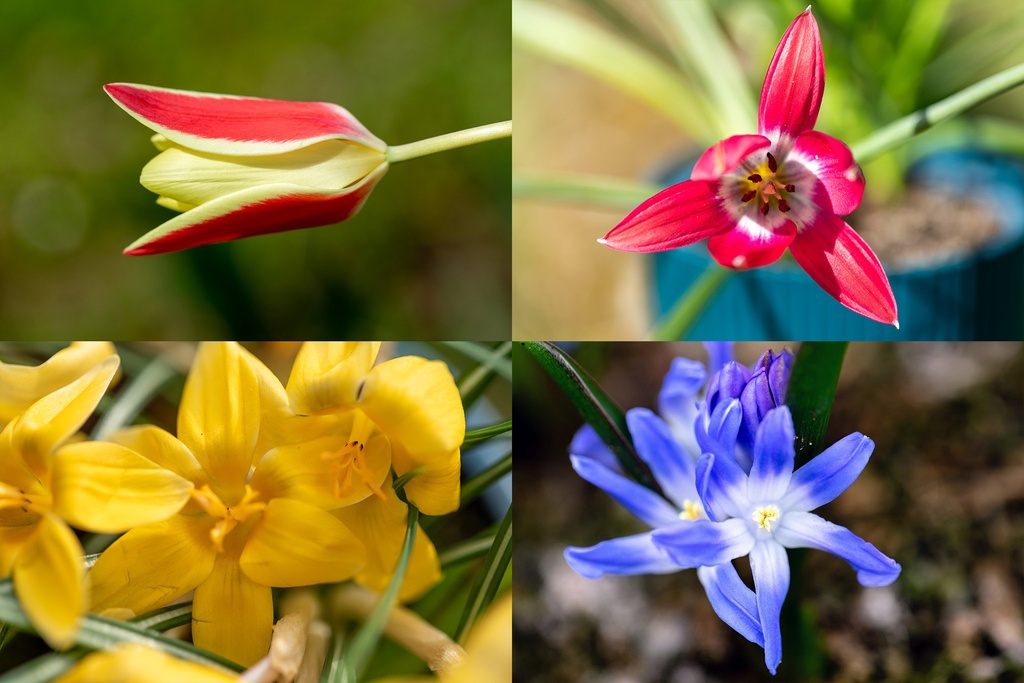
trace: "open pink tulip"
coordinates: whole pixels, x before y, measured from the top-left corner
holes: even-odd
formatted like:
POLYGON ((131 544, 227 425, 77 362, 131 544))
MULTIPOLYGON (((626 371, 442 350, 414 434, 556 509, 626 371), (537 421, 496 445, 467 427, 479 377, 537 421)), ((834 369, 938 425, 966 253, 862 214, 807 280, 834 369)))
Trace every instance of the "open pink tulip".
POLYGON ((818 27, 809 7, 792 22, 779 43, 765 78, 760 101, 757 134, 731 136, 708 149, 697 162, 690 179, 663 190, 641 204, 600 241, 622 251, 649 252, 667 250, 707 240, 710 253, 720 265, 735 269, 760 267, 777 261, 787 248, 811 278, 846 307, 869 318, 899 327, 895 297, 876 255, 841 217, 858 208, 864 189, 864 176, 844 142, 813 130, 824 91, 824 61, 818 27))
POLYGON ((162 253, 249 236, 336 223, 354 215, 388 168, 385 145, 344 108, 330 103, 284 101, 193 92, 116 82, 103 87, 109 96, 129 114, 157 133, 151 139, 161 153, 143 168, 141 183, 159 195, 159 204, 183 213, 154 229, 124 250, 131 255, 162 253))

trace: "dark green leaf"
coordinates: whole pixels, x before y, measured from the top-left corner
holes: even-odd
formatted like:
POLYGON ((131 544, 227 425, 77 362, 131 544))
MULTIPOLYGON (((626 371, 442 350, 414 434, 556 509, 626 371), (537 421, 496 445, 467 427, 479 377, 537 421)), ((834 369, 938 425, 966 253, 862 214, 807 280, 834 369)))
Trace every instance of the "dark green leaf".
POLYGON ((464 447, 485 441, 512 430, 512 420, 510 419, 501 423, 494 425, 466 432, 462 446, 464 447))
POLYGON ((474 582, 470 592, 470 598, 467 602, 455 633, 455 640, 461 644, 464 643, 469 630, 483 611, 493 600, 512 555, 512 507, 510 506, 499 528, 482 567, 474 582))
POLYGON ((837 384, 847 346, 847 342, 805 342, 800 348, 796 355, 787 393, 786 402, 792 412, 796 437, 796 465, 800 466, 821 451, 825 445, 823 441, 832 407, 837 384))

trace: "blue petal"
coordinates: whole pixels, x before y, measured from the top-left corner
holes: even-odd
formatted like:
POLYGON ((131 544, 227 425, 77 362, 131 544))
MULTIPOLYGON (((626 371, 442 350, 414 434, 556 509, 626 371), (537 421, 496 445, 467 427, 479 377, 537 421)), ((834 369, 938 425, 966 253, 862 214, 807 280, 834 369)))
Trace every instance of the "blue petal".
POLYGON ((792 511, 784 514, 775 533, 776 539, 787 547, 812 547, 829 552, 847 561, 857 572, 858 581, 865 586, 883 586, 891 583, 899 576, 901 569, 900 565, 852 532, 847 528, 831 523, 812 513, 792 511))
POLYGON ((708 368, 711 374, 718 373, 729 362, 734 361, 733 348, 734 342, 705 342, 704 345, 709 355, 708 368))
POLYGON ((569 447, 569 454, 587 457, 599 462, 616 473, 623 474, 619 461, 590 425, 586 424, 577 431, 572 440, 569 447))
POLYGON ((595 460, 579 456, 570 456, 572 466, 582 478, 605 491, 635 516, 652 528, 679 521, 678 511, 666 500, 649 489, 610 470, 595 460))
POLYGON ((833 500, 854 482, 866 465, 875 445, 872 440, 859 433, 853 433, 834 444, 797 470, 792 477, 788 490, 784 498, 784 509, 812 510, 833 500))
POLYGON ((670 526, 662 527, 653 531, 652 536, 655 544, 665 550, 676 564, 683 568, 718 565, 747 554, 755 541, 745 521, 733 519, 718 523, 701 519, 692 521, 680 521, 670 526))
POLYGON ((587 548, 567 547, 564 552, 564 557, 572 569, 585 578, 596 579, 609 575, 663 574, 679 571, 680 567, 672 561, 666 552, 654 545, 649 531, 641 534, 608 540, 587 548))
POLYGON ((793 421, 788 407, 783 406, 768 412, 757 431, 755 443, 753 463, 748 482, 748 494, 752 502, 771 502, 780 499, 786 492, 792 476, 795 458, 793 421))
POLYGON ((750 376, 749 372, 746 367, 736 362, 728 362, 722 367, 721 371, 712 377, 708 384, 707 397, 709 408, 713 411, 719 403, 732 399, 738 399, 750 376))
POLYGON ((707 451, 698 460, 696 471, 696 482, 702 505, 709 518, 713 521, 721 521, 731 518, 742 518, 744 511, 751 505, 747 495, 747 478, 738 465, 730 456, 718 456, 707 451))
POLYGON ((698 414, 697 395, 708 376, 702 363, 682 358, 676 358, 664 380, 658 399, 658 409, 660 414, 669 425, 676 440, 695 458, 700 454, 693 433, 693 426, 698 414))
POLYGON ((697 574, 716 613, 727 624, 750 641, 764 647, 764 638, 758 615, 755 593, 742 582, 732 562, 712 567, 698 567, 697 574))
POLYGON ((784 349, 779 355, 775 356, 770 365, 767 374, 770 389, 775 405, 778 406, 785 404, 788 388, 788 383, 792 369, 793 355, 788 349, 784 349))
POLYGON ((742 417, 742 408, 738 400, 732 399, 719 404, 708 416, 709 406, 704 411, 696 422, 694 428, 695 436, 702 453, 711 452, 719 456, 728 456, 733 458, 736 448, 736 439, 742 417))
POLYGON ((636 408, 629 411, 626 416, 628 428, 633 438, 636 451, 647 464, 668 498, 675 503, 678 509, 683 510, 686 499, 696 503, 698 499, 695 482, 695 459, 677 443, 665 422, 649 410, 642 408, 636 408))
POLYGON ((782 658, 782 646, 780 620, 781 609, 787 593, 790 581, 790 571, 787 554, 783 546, 773 540, 769 539, 756 544, 750 552, 750 564, 754 581, 760 621, 764 636, 765 664, 773 676, 782 658))

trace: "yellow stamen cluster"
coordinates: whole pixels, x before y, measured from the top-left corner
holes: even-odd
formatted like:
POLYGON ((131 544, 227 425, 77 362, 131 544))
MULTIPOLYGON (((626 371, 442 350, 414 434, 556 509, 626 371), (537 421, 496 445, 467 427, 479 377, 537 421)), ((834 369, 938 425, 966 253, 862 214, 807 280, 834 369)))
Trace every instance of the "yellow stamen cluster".
POLYGON ((0 482, 0 510, 7 509, 19 509, 25 513, 34 512, 40 515, 44 515, 52 509, 52 496, 46 491, 34 494, 30 494, 23 490, 0 482))
POLYGON ((679 518, 683 520, 697 520, 705 517, 704 510, 700 502, 697 502, 689 500, 684 500, 683 509, 679 514, 679 518))
POLYGON ((207 484, 198 489, 191 490, 190 495, 203 510, 212 517, 220 518, 210 532, 210 538, 217 552, 224 552, 223 542, 229 533, 240 523, 244 522, 253 515, 263 511, 266 507, 266 503, 254 502, 258 495, 247 483, 242 497, 237 504, 230 506, 225 505, 218 495, 207 484))
POLYGON ((781 512, 777 506, 770 504, 756 508, 751 517, 753 521, 757 523, 759 527, 770 532, 773 523, 777 521, 781 512))
POLYGON ((374 481, 374 475, 368 464, 364 453, 366 444, 356 440, 345 443, 338 451, 326 451, 321 454, 321 458, 327 461, 332 461, 330 470, 334 479, 334 495, 339 498, 352 494, 361 483, 366 485, 379 499, 386 500, 385 495, 378 484, 374 481))
POLYGON ((767 153, 767 160, 758 167, 756 172, 749 175, 746 180, 746 190, 740 200, 745 203, 759 197, 760 206, 759 210, 762 215, 767 215, 770 208, 770 200, 775 199, 779 211, 783 213, 789 212, 790 208, 786 200, 787 194, 795 191, 795 185, 784 183, 777 175, 778 165, 772 153, 767 153))

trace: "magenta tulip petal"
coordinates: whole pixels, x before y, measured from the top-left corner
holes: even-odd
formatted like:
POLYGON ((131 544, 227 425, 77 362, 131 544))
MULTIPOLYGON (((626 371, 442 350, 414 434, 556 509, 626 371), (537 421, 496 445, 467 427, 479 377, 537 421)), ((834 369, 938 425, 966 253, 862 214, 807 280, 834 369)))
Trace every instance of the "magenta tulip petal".
POLYGON ((896 302, 885 273, 875 254, 857 233, 841 219, 827 212, 820 212, 814 223, 803 228, 789 246, 795 259, 814 281, 847 308, 874 320, 899 327, 896 302))
POLYGON ((371 133, 345 109, 335 104, 316 102, 297 102, 184 91, 136 84, 114 83, 103 86, 108 95, 129 114, 148 127, 176 143, 198 151, 235 156, 264 155, 287 152, 330 139, 346 140, 383 152, 387 145, 371 133))
POLYGON ((690 179, 697 181, 716 181, 725 173, 736 168, 748 156, 760 150, 769 148, 771 141, 762 135, 747 135, 736 135, 720 141, 705 151, 695 165, 690 179))
POLYGON ((785 221, 773 229, 769 229, 751 218, 743 216, 732 229, 711 237, 708 242, 708 249, 717 262, 726 267, 740 270, 764 266, 773 263, 779 259, 796 235, 796 226, 790 221, 785 221))
POLYGON ((721 207, 714 183, 690 180, 682 182, 663 190, 641 204, 603 238, 598 241, 617 250, 639 252, 653 252, 677 248, 701 241, 730 227, 733 222, 721 207))
POLYGON ((777 141, 783 135, 793 138, 812 129, 816 121, 823 95, 825 72, 823 53, 817 24, 809 8, 794 19, 780 41, 766 75, 760 99, 758 132, 777 141))
POLYGON ((350 218, 359 210, 377 182, 388 168, 386 162, 382 164, 356 184, 337 192, 315 192, 305 187, 286 184, 271 184, 240 191, 212 200, 175 217, 147 233, 123 252, 128 255, 146 255, 176 251, 201 245, 270 233, 332 224, 350 218))
POLYGON ((795 140, 791 153, 787 158, 787 165, 794 162, 802 164, 816 177, 823 187, 823 191, 816 191, 811 193, 813 200, 825 209, 839 216, 848 214, 859 206, 864 191, 865 181, 860 168, 856 163, 848 146, 840 140, 816 131, 806 131, 795 140))

